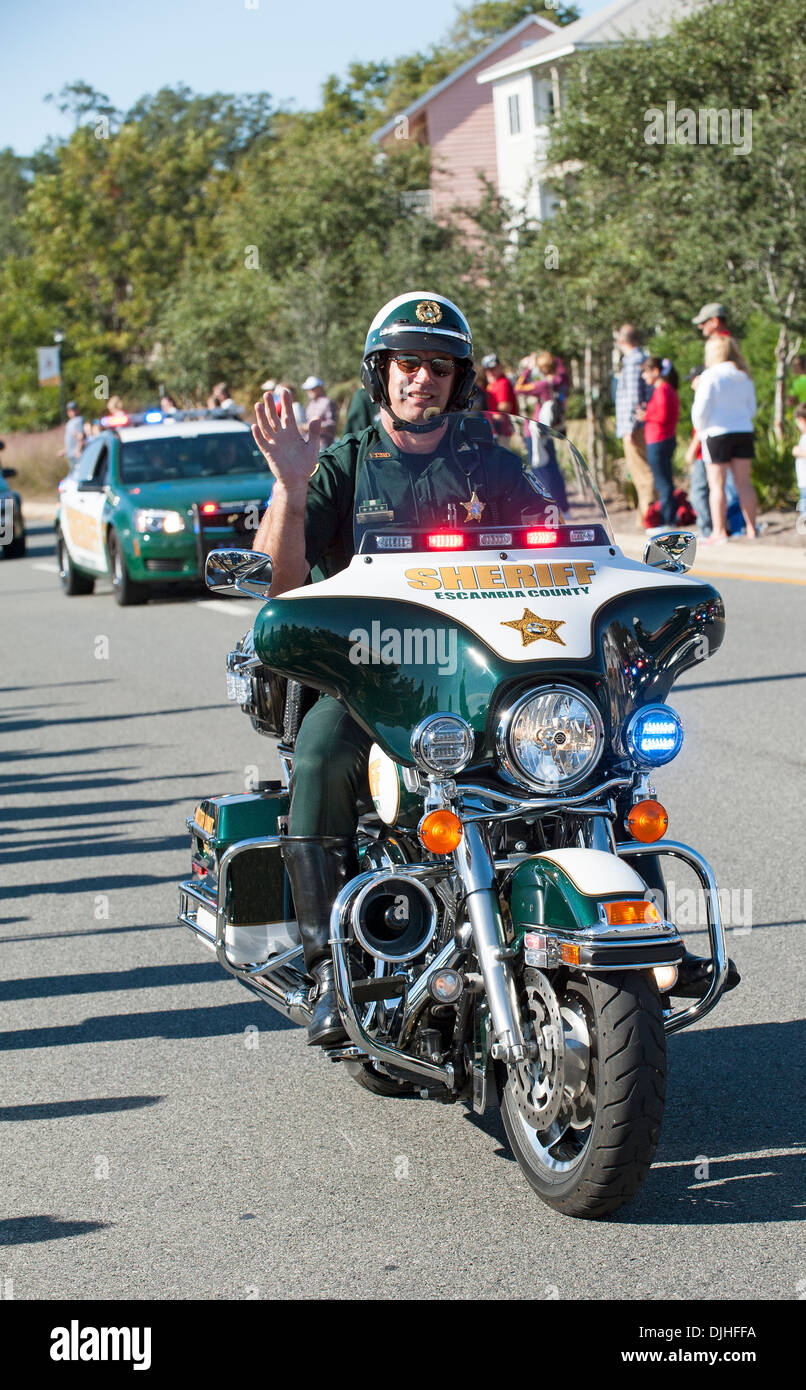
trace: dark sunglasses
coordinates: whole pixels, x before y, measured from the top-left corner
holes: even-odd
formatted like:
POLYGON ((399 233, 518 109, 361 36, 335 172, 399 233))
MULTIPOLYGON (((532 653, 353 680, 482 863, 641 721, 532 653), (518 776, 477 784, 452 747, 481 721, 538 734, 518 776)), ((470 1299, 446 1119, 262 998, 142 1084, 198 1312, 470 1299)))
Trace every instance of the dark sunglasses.
POLYGON ((438 357, 428 360, 415 353, 398 353, 392 355, 392 359, 401 371, 408 375, 415 375, 424 364, 438 377, 448 377, 456 370, 456 360, 451 357, 438 357))

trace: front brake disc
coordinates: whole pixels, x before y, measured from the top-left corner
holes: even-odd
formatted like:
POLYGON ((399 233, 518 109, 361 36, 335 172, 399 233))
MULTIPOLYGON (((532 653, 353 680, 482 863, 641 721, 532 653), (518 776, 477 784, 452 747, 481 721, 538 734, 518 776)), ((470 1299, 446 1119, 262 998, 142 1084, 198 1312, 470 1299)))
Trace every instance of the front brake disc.
POLYGON ((525 968, 522 979, 523 1022, 525 1039, 537 1043, 538 1057, 511 1067, 509 1081, 519 1110, 528 1126, 541 1132, 549 1128, 561 1110, 565 1086, 565 1048, 563 1020, 556 994, 546 976, 535 968, 525 968))

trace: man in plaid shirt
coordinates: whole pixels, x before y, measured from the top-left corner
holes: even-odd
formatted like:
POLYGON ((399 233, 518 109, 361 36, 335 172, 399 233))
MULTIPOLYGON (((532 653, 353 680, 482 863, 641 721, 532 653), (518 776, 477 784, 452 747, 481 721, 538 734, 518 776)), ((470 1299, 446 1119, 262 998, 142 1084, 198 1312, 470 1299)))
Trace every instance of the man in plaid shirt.
POLYGON ((646 458, 644 427, 636 418, 636 406, 647 403, 651 391, 640 375, 647 355, 639 344, 639 335, 632 324, 624 324, 618 332, 616 342, 622 354, 622 363, 616 390, 616 435, 622 440, 629 475, 636 489, 638 502, 638 525, 643 528, 645 514, 655 497, 654 480, 646 458))

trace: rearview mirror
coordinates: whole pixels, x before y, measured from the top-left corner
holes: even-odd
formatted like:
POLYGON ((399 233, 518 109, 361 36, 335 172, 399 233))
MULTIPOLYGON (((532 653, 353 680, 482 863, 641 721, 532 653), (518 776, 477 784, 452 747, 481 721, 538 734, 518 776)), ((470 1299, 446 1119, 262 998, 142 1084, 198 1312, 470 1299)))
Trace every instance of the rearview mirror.
POLYGON ((677 573, 689 571, 693 565, 696 555, 696 538, 692 533, 682 532, 671 532, 654 536, 646 545, 643 556, 643 562, 647 565, 677 573))
POLYGON ((207 558, 205 570, 205 584, 214 591, 235 590, 248 596, 263 599, 268 599, 272 580, 273 568, 271 558, 263 552, 237 549, 220 549, 211 551, 207 558))

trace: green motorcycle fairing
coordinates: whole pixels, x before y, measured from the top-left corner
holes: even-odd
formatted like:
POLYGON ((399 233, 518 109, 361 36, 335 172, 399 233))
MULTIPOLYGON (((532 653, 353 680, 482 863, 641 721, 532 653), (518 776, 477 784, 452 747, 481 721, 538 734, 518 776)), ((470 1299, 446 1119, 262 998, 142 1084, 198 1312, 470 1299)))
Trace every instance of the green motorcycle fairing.
POLYGON ((396 762, 411 767, 410 733, 420 719, 438 711, 458 714, 470 723, 476 735, 474 765, 492 760, 498 709, 519 690, 558 680, 571 681, 588 690, 602 710, 607 741, 617 755, 623 754, 619 733, 631 711, 641 705, 665 699, 676 677, 717 650, 724 635, 724 607, 719 593, 709 584, 688 579, 658 587, 634 587, 604 602, 591 616, 591 654, 583 659, 566 660, 552 652, 539 662, 508 660, 449 612, 394 598, 330 594, 320 584, 267 602, 255 622, 255 650, 268 667, 343 700, 355 719, 396 762), (396 633, 415 633, 426 627, 433 635, 432 650, 455 653, 455 670, 437 668, 414 643, 399 643, 401 660, 383 648, 396 633), (379 633, 368 659, 356 660, 356 631, 379 633))

